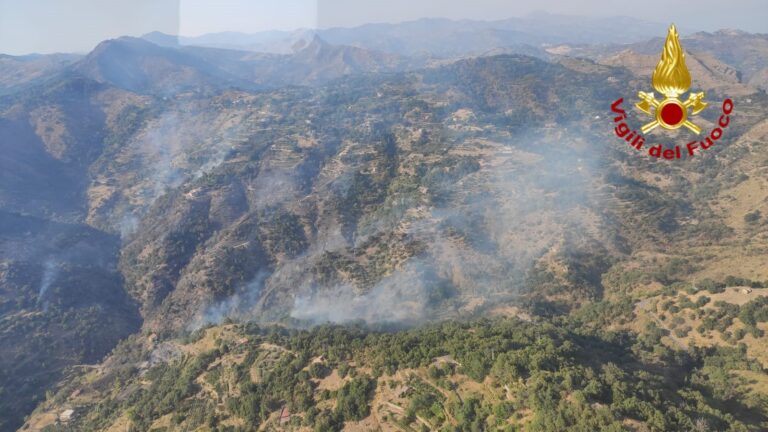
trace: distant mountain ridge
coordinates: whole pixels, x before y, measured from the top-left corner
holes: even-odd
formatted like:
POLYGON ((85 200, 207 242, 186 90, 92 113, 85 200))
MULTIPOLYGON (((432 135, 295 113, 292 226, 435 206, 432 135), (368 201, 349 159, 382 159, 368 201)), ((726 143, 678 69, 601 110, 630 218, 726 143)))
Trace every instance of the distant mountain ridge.
POLYGON ((61 54, 14 56, 0 54, 0 95, 5 92, 23 85, 32 84, 37 80, 51 75, 67 67, 83 57, 76 54, 61 54))
POLYGON ((398 23, 367 24, 351 28, 302 29, 291 31, 272 31, 249 34, 233 32, 215 33, 192 37, 181 37, 152 33, 144 36, 150 40, 180 44, 277 53, 289 53, 296 41, 311 39, 315 34, 331 44, 355 46, 409 56, 416 55, 452 56, 481 52, 512 45, 535 45, 567 43, 582 44, 633 43, 664 34, 667 24, 655 23, 628 17, 591 18, 541 13, 535 13, 527 16, 493 21, 467 20, 454 20, 438 18, 427 18, 398 23))
MULTIPOLYGON (((668 286, 690 272, 731 272, 760 281, 768 278, 764 265, 768 187, 765 182, 766 94, 749 83, 761 70, 762 36, 727 32, 704 36, 689 59, 696 83, 708 92, 739 90, 738 111, 726 136, 706 156, 678 164, 661 164, 628 148, 614 136, 609 103, 648 86, 648 73, 659 48, 653 40, 646 55, 622 46, 509 45, 443 59, 330 43, 323 34, 304 34, 282 54, 174 44, 174 37, 120 38, 103 42, 87 56, 47 69, 48 58, 34 80, 12 86, 0 100, 0 315, 0 345, 17 347, 1 353, 0 400, 0 429, 21 419, 68 366, 99 360, 117 341, 138 328, 156 342, 229 317, 299 325, 356 320, 407 323, 486 314, 498 307, 523 307, 528 314, 557 315, 608 297, 635 277, 620 266, 638 266, 668 286), (707 263, 706 269, 680 263, 693 259, 707 263), (745 44, 728 53, 726 41, 745 44)), ((455 54, 518 37, 510 31, 482 30, 455 54)), ((716 123, 718 110, 708 109, 698 118, 705 127, 716 123)), ((417 52, 440 39, 436 37, 407 52, 417 52)))
MULTIPOLYGON (((698 32, 681 37, 681 43, 685 51, 696 57, 721 64, 718 68, 731 77, 724 77, 726 83, 735 79, 744 84, 763 89, 768 91, 768 34, 756 34, 730 29, 724 29, 713 32, 698 32), (732 72, 726 72, 723 68, 730 68, 732 72)), ((658 36, 645 41, 628 44, 611 44, 600 46, 580 46, 576 44, 568 44, 560 47, 560 53, 565 55, 585 57, 602 61, 613 62, 612 58, 629 52, 643 56, 652 56, 657 62, 664 43, 664 37, 658 36)))
POLYGON ((139 38, 124 37, 102 42, 85 58, 73 66, 74 71, 99 82, 104 82, 126 90, 147 93, 173 94, 185 89, 208 87, 212 86, 220 88, 238 86, 249 87, 249 83, 214 64, 186 51, 157 45, 139 38))
POLYGON ((126 90, 158 94, 173 94, 184 90, 207 91, 228 88, 236 88, 252 90, 281 87, 287 85, 308 85, 319 84, 350 74, 400 71, 405 69, 419 67, 423 62, 396 55, 362 48, 329 44, 316 35, 310 40, 295 44, 292 54, 267 54, 228 49, 174 45, 155 34, 147 39, 124 37, 103 42, 82 60, 72 66, 72 70, 100 82, 106 82, 126 90), (149 41, 155 39, 162 46, 149 41))

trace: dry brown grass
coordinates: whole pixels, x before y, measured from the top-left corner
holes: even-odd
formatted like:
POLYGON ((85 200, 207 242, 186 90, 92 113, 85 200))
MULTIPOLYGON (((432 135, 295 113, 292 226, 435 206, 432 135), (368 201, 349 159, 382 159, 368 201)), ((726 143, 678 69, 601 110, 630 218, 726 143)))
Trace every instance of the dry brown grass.
POLYGON ((317 390, 325 390, 334 391, 340 389, 348 380, 349 382, 349 377, 341 378, 338 373, 338 369, 334 369, 328 376, 318 381, 317 390))

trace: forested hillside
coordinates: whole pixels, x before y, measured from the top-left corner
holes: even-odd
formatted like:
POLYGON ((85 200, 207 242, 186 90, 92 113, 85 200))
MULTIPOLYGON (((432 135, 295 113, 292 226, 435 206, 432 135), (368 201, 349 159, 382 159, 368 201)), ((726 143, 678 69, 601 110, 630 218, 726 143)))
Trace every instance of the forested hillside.
MULTIPOLYGON (((331 44, 316 34, 280 54, 180 45, 162 36, 106 40, 85 56, 0 57, 0 68, 9 74, 0 87, 0 430, 295 430, 768 431, 768 348, 768 96, 765 92, 764 36, 737 32, 699 33, 683 39, 695 91, 704 91, 710 105, 693 119, 705 131, 718 123, 723 99, 730 98, 735 106, 724 134, 709 150, 680 161, 659 160, 637 151, 616 135, 612 104, 621 97, 631 125, 642 125, 648 118, 633 106, 637 91, 648 91, 660 47, 655 41, 630 45, 550 45, 562 38, 553 24, 548 38, 476 53, 496 41, 517 40, 515 34, 490 32, 483 25, 477 38, 443 52, 391 48, 399 38, 371 39, 373 28, 358 29, 356 46, 331 44)), ((647 141, 685 145, 692 133, 655 129, 647 141)), ((454 37, 479 24, 436 22, 454 37)), ((324 34, 353 42, 350 32, 330 30, 324 34)), ((604 32, 594 28, 583 35, 591 40, 604 32)), ((419 21, 410 30, 433 28, 419 21)))

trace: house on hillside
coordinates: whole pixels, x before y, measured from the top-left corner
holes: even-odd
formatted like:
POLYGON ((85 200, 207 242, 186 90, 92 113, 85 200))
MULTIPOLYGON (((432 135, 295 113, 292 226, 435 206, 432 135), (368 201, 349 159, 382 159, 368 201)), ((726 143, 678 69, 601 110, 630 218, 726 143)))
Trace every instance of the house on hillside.
POLYGON ((279 420, 279 424, 283 425, 288 423, 290 420, 291 415, 286 405, 281 410, 279 420))
POLYGON ((66 423, 70 422, 73 418, 75 414, 75 413, 74 409, 66 409, 59 414, 58 419, 61 423, 66 423))

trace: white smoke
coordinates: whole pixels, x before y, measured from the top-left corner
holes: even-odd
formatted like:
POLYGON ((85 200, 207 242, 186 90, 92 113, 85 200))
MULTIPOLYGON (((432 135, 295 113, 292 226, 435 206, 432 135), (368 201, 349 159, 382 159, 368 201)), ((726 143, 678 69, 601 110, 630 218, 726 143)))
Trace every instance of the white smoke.
MULTIPOLYGON (((585 238, 601 240, 600 217, 594 208, 600 205, 591 189, 596 159, 570 148, 555 149, 541 155, 541 146, 554 147, 553 138, 532 133, 517 138, 513 143, 484 142, 485 152, 480 158, 480 169, 457 179, 448 177, 436 186, 451 192, 450 204, 438 206, 419 205, 419 199, 409 198, 406 212, 394 208, 396 217, 385 219, 378 216, 388 211, 377 211, 377 217, 358 230, 355 246, 360 247, 372 236, 394 232, 406 233, 407 238, 421 243, 425 248, 395 268, 367 293, 349 283, 306 289, 294 298, 290 317, 314 323, 332 322, 339 323, 361 320, 371 323, 390 322, 415 322, 455 313, 471 313, 499 301, 509 301, 519 296, 526 274, 544 253, 563 246, 564 239, 573 232, 585 238), (445 301, 446 295, 438 293, 446 287, 455 298, 445 301)), ((568 137, 557 137, 569 144, 590 141, 583 132, 572 126, 568 137)), ((345 257, 347 245, 342 245, 336 250, 345 257)), ((394 199, 390 205, 398 207, 403 199, 394 199)))
POLYGON ((59 268, 57 262, 52 259, 45 260, 43 267, 43 272, 37 298, 37 303, 42 306, 44 311, 47 311, 48 307, 48 302, 45 298, 45 296, 50 287, 55 281, 58 275, 59 268))
POLYGON ((261 271, 249 282, 243 285, 236 290, 234 294, 214 304, 207 306, 200 316, 189 326, 190 330, 195 330, 210 324, 218 324, 228 318, 238 320, 247 320, 253 318, 255 309, 264 286, 264 282, 269 275, 268 272, 261 271))
POLYGON ((133 234, 137 231, 139 222, 139 218, 134 214, 130 213, 123 214, 123 216, 118 226, 119 227, 120 235, 121 239, 125 239, 133 234))
POLYGON ((369 291, 360 295, 351 285, 341 285, 331 289, 319 291, 295 298, 291 317, 317 324, 328 322, 339 323, 362 320, 369 323, 416 322, 424 318, 428 307, 429 287, 424 281, 423 268, 414 262, 407 265, 404 269, 384 278, 369 291))

